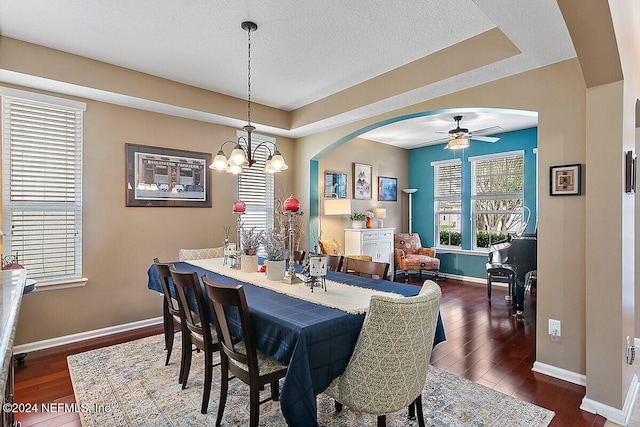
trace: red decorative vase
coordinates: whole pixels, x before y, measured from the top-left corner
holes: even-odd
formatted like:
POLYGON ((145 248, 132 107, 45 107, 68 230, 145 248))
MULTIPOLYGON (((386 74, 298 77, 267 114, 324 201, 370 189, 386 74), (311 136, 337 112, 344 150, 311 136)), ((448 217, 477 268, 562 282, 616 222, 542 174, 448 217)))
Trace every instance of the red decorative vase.
POLYGON ((297 199, 292 196, 284 200, 284 204, 283 208, 285 212, 298 212, 298 211, 300 207, 300 203, 297 199))
POLYGON ((233 207, 233 212, 236 213, 244 213, 246 209, 246 204, 242 200, 238 200, 234 202, 233 207))
POLYGON ((366 222, 366 228, 368 229, 372 228, 372 219, 371 217, 367 217, 366 222))

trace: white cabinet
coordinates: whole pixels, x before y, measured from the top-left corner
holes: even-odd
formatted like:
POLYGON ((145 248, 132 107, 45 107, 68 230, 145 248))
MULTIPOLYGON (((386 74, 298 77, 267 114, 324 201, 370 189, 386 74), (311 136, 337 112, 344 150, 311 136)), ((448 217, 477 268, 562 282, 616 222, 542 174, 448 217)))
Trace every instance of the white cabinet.
POLYGON ((345 229, 345 255, 370 255, 373 261, 383 262, 387 262, 391 265, 389 271, 393 271, 393 246, 394 228, 379 228, 375 229, 345 229))

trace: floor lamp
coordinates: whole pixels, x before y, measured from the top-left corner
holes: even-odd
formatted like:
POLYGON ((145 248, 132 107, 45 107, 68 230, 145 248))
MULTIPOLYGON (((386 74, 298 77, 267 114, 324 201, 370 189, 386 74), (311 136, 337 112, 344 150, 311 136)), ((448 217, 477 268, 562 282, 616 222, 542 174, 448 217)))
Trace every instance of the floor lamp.
POLYGON ((408 232, 412 234, 412 197, 413 193, 417 192, 418 190, 414 188, 409 188, 407 189, 403 189, 404 193, 408 194, 408 232))

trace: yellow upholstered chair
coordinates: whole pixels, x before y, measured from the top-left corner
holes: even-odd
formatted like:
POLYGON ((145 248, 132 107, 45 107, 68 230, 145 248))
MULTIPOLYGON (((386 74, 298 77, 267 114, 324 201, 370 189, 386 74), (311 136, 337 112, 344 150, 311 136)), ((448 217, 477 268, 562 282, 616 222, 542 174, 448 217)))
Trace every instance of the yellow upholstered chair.
POLYGON ((372 257, 369 255, 345 255, 343 250, 339 242, 335 239, 327 239, 325 240, 320 240, 319 245, 322 253, 330 255, 341 255, 345 257, 350 258, 358 259, 368 261, 372 261, 372 257))
POLYGON ((421 280, 422 271, 432 271, 437 276, 440 266, 440 261, 435 254, 435 249, 425 248, 421 246, 420 236, 416 233, 399 233, 394 235, 394 250, 396 269, 402 269, 405 275, 405 282, 408 282, 408 271, 419 271, 421 280))

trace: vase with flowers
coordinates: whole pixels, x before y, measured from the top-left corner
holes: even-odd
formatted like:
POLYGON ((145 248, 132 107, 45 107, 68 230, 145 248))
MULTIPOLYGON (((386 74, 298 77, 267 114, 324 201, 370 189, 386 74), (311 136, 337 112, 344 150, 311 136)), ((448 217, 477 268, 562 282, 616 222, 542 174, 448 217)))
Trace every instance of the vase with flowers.
POLYGON ((374 213, 370 211, 368 211, 365 213, 366 217, 366 224, 365 224, 367 229, 372 228, 372 220, 374 216, 374 213))
POLYGON ((262 235, 261 242, 266 253, 267 259, 265 262, 266 270, 266 276, 268 280, 279 281, 284 278, 286 269, 285 261, 286 251, 286 234, 284 230, 278 231, 275 229, 271 229, 262 235))
POLYGON ((257 253, 262 238, 263 232, 262 230, 256 231, 255 227, 248 229, 242 228, 241 235, 242 250, 241 261, 241 271, 246 272, 257 272, 258 268, 258 258, 257 253))
POLYGON ((367 217, 364 213, 361 213, 356 211, 352 213, 349 217, 349 219, 352 223, 352 228, 355 229, 360 229, 364 228, 364 223, 367 217))

